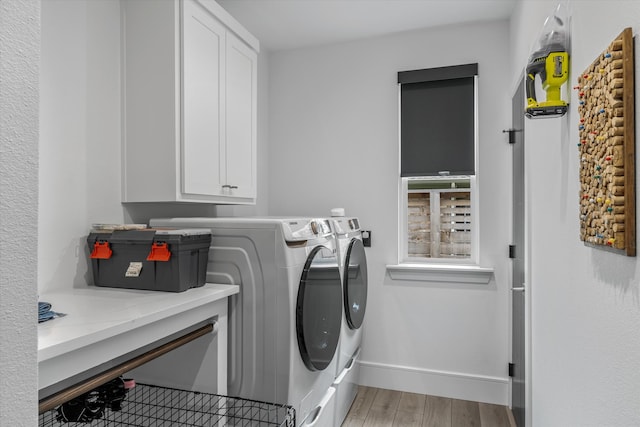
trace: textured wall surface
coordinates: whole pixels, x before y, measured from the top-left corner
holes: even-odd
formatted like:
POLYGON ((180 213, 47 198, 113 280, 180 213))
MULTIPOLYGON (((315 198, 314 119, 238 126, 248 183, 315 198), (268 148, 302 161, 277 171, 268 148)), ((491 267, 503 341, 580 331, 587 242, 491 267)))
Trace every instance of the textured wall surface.
POLYGON ((37 338, 36 315, 37 229, 38 161, 38 82, 40 37, 40 2, 28 0, 0 0, 0 295, 0 376, 2 383, 0 398, 0 424, 8 426, 36 426, 37 404, 37 338))

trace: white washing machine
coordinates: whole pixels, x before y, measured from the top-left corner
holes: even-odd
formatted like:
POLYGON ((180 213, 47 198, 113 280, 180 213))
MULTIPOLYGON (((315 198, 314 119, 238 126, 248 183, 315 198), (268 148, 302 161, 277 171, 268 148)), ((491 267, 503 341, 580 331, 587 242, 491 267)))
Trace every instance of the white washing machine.
POLYGON ((343 290, 343 314, 338 353, 338 360, 336 376, 333 386, 336 390, 336 409, 334 425, 340 426, 344 420, 356 396, 359 382, 359 360, 362 335, 362 326, 366 309, 368 280, 367 275, 367 264, 360 226, 358 218, 339 217, 332 217, 331 221, 337 238, 338 252, 343 290))
POLYGON ((342 316, 342 291, 335 236, 327 219, 261 218, 176 218, 150 220, 150 226, 211 228, 212 237, 207 274, 207 282, 236 284, 240 286, 240 293, 230 298, 229 317, 228 395, 292 405, 296 412, 296 426, 333 426, 335 418, 335 390, 332 386, 337 368, 336 352, 340 336, 342 316))

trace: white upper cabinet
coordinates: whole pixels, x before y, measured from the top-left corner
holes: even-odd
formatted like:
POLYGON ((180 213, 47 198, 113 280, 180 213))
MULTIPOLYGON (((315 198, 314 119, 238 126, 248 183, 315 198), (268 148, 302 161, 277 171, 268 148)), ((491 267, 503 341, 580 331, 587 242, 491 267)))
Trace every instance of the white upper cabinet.
POLYGON ((213 0, 156 1, 140 0, 122 1, 124 114, 123 169, 123 202, 191 202, 245 204, 256 203, 256 150, 257 60, 258 42, 213 0))

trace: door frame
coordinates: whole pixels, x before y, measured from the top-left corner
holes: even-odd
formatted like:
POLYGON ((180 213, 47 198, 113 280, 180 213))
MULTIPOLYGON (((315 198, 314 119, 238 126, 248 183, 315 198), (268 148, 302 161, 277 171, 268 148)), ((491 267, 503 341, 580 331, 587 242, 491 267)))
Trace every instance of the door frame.
MULTIPOLYGON (((532 170, 529 160, 528 151, 529 144, 527 144, 526 135, 527 120, 525 118, 524 123, 524 212, 524 282, 525 292, 524 315, 525 346, 524 350, 525 358, 525 427, 533 427, 532 380, 532 304, 533 297, 531 283, 531 202, 529 176, 528 171, 532 170)), ((510 317, 509 322, 509 360, 512 360, 512 322, 513 310, 511 290, 509 290, 509 296, 508 300, 510 317)), ((524 84, 525 75, 522 71, 511 92, 510 101, 516 96, 520 84, 524 84)), ((510 263, 509 288, 521 285, 514 284, 511 264, 510 263)), ((509 381, 509 406, 512 407, 512 381, 509 381)), ((511 222, 511 231, 513 228, 513 216, 511 222)), ((511 176, 513 176, 513 161, 511 176)))

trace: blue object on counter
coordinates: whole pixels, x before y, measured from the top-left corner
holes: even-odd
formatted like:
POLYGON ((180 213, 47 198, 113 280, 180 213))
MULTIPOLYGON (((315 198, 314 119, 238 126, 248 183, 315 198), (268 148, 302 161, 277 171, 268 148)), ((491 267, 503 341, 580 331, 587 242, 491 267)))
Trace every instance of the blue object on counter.
POLYGON ((56 317, 62 317, 67 315, 63 313, 58 313, 51 310, 51 304, 47 302, 38 302, 38 322, 41 323, 52 319, 56 317))

